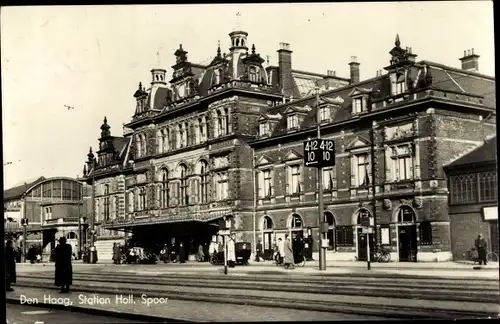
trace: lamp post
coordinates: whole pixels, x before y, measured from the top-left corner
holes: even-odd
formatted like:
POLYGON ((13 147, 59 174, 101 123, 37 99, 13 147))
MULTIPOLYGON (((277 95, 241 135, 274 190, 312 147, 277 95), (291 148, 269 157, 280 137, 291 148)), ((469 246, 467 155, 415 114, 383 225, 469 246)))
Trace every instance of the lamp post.
POLYGON ((92 161, 92 197, 91 195, 92 207, 91 212, 89 220, 89 229, 90 233, 89 238, 90 242, 89 243, 89 253, 90 251, 89 259, 89 263, 96 263, 97 261, 97 252, 94 245, 95 235, 94 221, 95 219, 95 157, 92 161))

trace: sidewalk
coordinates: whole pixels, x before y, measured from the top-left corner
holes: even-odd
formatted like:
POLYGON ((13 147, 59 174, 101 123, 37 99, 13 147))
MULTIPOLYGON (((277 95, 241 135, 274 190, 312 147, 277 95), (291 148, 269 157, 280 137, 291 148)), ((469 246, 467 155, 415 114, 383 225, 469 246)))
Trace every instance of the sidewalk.
MULTIPOLYGON (((389 277, 413 277, 461 279, 476 279, 499 280, 498 264, 484 266, 474 270, 472 264, 442 263, 431 264, 437 266, 432 268, 428 264, 410 263, 395 263, 391 264, 375 263, 371 264, 371 270, 367 270, 365 262, 345 262, 336 266, 328 265, 324 271, 320 271, 316 265, 310 263, 302 267, 297 267, 293 270, 286 270, 282 267, 278 267, 271 262, 262 262, 228 269, 228 274, 245 275, 273 274, 330 276, 341 275, 389 277)), ((95 264, 73 263, 73 269, 74 273, 83 272, 110 273, 129 273, 150 275, 173 274, 187 274, 206 273, 221 274, 224 266, 214 266, 207 263, 192 262, 184 264, 168 264, 160 263, 152 265, 119 265, 99 263, 95 264)), ((20 273, 54 271, 54 263, 33 265, 29 264, 19 264, 16 270, 20 273)))

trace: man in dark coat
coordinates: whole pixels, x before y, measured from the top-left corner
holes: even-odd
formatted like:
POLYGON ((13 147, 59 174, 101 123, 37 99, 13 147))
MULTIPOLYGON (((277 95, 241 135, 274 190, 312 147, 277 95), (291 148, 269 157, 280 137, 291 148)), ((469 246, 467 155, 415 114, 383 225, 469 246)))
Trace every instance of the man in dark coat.
POLYGON ((15 290, 11 288, 12 283, 16 283, 16 253, 13 247, 13 244, 11 240, 7 240, 5 250, 5 256, 4 254, 5 260, 4 260, 6 275, 6 291, 13 291, 15 290))
POLYGON ((71 255, 72 257, 71 245, 66 243, 66 238, 62 237, 58 240, 60 244, 56 247, 55 252, 55 286, 61 286, 61 293, 65 293, 69 292, 69 287, 72 283, 72 272, 71 255))
POLYGON ((120 264, 121 258, 121 249, 119 244, 118 243, 114 243, 113 246, 113 260, 114 264, 120 264))
POLYGON ((262 244, 260 240, 259 240, 256 246, 256 251, 255 260, 256 262, 260 262, 261 257, 263 260, 264 258, 262 247, 262 244))
POLYGON ((182 242, 181 241, 179 248, 179 262, 181 263, 185 263, 185 249, 182 242))
POLYGON ((479 258, 479 262, 480 266, 483 262, 485 266, 487 263, 487 244, 482 235, 480 233, 475 241, 475 246, 478 252, 479 258))

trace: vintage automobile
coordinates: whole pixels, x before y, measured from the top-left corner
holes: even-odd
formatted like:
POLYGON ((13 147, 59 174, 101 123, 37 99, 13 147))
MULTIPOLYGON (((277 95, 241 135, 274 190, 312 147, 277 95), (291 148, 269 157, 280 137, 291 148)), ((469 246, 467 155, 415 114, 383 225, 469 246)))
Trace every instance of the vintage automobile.
POLYGON ((158 257, 151 250, 147 248, 137 247, 133 247, 126 250, 126 253, 121 254, 121 263, 130 264, 154 264, 158 261, 158 257))
MULTIPOLYGON (((236 265, 248 265, 248 260, 250 259, 251 251, 251 243, 247 242, 235 242, 235 247, 236 265)), ((213 254, 210 258, 210 263, 213 265, 220 265, 224 264, 224 252, 223 250, 213 254)))

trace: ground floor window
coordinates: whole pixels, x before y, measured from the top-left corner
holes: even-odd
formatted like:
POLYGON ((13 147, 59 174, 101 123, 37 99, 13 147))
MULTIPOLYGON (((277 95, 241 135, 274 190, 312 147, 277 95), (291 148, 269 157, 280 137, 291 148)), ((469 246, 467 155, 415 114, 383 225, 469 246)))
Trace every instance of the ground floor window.
POLYGON ((419 227, 420 245, 432 245, 432 227, 430 222, 420 222, 419 227))
POLYGON ((354 234, 353 227, 351 226, 338 226, 335 230, 336 246, 341 247, 347 247, 354 246, 354 234))

